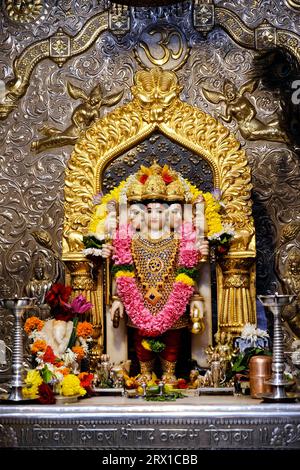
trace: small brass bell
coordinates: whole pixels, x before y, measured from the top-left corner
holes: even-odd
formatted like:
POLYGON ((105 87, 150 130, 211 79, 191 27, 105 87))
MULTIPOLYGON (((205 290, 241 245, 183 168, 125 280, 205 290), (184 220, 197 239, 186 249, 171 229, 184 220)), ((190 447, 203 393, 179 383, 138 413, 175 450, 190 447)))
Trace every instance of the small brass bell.
POLYGON ((197 321, 194 322, 193 320, 193 323, 192 330, 191 330, 193 334, 196 334, 200 332, 201 326, 199 322, 197 321))

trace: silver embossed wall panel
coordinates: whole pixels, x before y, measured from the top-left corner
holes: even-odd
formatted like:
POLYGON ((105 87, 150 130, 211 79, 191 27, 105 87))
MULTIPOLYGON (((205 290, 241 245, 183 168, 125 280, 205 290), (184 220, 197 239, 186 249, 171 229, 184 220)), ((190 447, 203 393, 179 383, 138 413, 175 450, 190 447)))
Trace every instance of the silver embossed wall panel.
MULTIPOLYGON (((97 83, 101 83, 104 95, 114 91, 125 90, 119 105, 128 101, 135 71, 140 68, 143 57, 141 45, 151 28, 165 29, 165 36, 154 36, 150 55, 155 66, 161 52, 160 40, 169 40, 170 31, 175 30, 171 68, 176 69, 183 88, 181 98, 218 118, 226 112, 224 102, 213 103, 203 94, 203 88, 222 92, 225 78, 231 81, 238 89, 250 79, 256 52, 235 43, 228 33, 218 26, 205 36, 194 30, 191 9, 187 7, 184 13, 178 12, 173 6, 159 9, 136 9, 132 14, 131 31, 123 37, 117 37, 105 30, 84 53, 73 57, 60 67, 48 59, 40 61, 33 70, 27 91, 7 118, 0 123, 0 284, 7 283, 13 293, 21 294, 31 274, 31 260, 38 248, 31 234, 36 227, 46 230, 52 235, 56 249, 60 251, 63 217, 63 202, 64 170, 72 149, 70 145, 35 153, 31 149, 31 143, 41 137, 41 129, 46 125, 63 130, 70 125, 72 112, 81 102, 70 97, 67 91, 67 81, 89 92, 97 83), (176 63, 176 48, 180 48, 182 57, 176 63)), ((257 290, 264 294, 276 279, 275 256, 282 230, 289 224, 300 219, 299 176, 299 158, 285 143, 266 140, 248 140, 235 119, 223 123, 238 137, 248 154, 253 173, 253 186, 254 213, 257 231, 258 265, 257 290)), ((28 22, 12 1, 2 1, 0 37, 1 44, 0 61, 0 78, 6 82, 14 77, 13 62, 27 46, 51 36, 60 28, 71 37, 80 31, 88 19, 104 10, 104 2, 95 0, 77 1, 59 1, 50 0, 42 2, 28 2, 37 8, 28 22)), ((290 7, 288 1, 215 1, 215 5, 234 11, 251 30, 266 19, 274 26, 300 33, 299 9, 290 7)), ((256 110, 258 120, 268 123, 280 109, 278 98, 272 92, 263 90, 261 84, 250 93, 246 91, 244 96, 256 110)), ((278 265, 284 265, 288 250, 300 243, 296 232, 282 250, 278 265)), ((111 109, 103 106, 102 115, 111 109)), ((54 271, 50 264, 47 271, 54 271)), ((7 333, 1 326, 1 334, 7 333)))

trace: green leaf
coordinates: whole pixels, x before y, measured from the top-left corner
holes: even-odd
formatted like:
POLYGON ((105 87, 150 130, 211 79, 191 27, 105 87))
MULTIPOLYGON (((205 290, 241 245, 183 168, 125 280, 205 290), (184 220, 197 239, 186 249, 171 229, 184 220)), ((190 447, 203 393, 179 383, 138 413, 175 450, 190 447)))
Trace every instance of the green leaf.
POLYGON ((75 345, 77 334, 78 317, 74 317, 73 320, 73 328, 72 332, 67 348, 68 350, 68 348, 73 349, 71 348, 75 345))
POLYGON ((52 372, 48 369, 47 364, 41 371, 41 376, 43 380, 45 383, 49 383, 51 381, 52 377, 52 372))

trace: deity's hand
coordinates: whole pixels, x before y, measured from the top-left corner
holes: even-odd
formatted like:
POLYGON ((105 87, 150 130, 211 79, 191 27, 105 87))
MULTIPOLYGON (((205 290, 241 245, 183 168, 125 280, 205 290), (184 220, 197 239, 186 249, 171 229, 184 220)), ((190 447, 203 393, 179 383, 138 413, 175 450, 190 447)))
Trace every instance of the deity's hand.
POLYGON ((116 213, 112 213, 108 215, 105 222, 105 229, 107 233, 114 234, 117 228, 118 223, 117 221, 117 217, 116 213))
POLYGON ((202 256, 208 256, 209 254, 209 242, 207 240, 203 239, 197 243, 197 248, 200 252, 202 256))
POLYGON ((123 318, 124 314, 124 307, 123 303, 119 300, 114 300, 111 307, 110 311, 111 319, 113 322, 115 314, 119 315, 120 318, 123 318))
POLYGON ((104 258, 108 258, 112 255, 113 251, 113 247, 110 243, 106 243, 102 245, 102 257, 104 258))
POLYGON ((190 307, 190 316, 193 317, 194 317, 196 312, 198 312, 198 317, 199 319, 203 319, 204 317, 204 308, 203 301, 199 300, 191 300, 190 307))

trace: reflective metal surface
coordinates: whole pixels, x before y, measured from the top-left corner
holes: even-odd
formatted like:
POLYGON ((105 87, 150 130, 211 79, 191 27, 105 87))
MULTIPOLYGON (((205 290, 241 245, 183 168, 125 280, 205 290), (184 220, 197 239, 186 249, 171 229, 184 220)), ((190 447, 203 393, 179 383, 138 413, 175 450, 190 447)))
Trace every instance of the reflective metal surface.
POLYGON ((24 355, 23 342, 23 332, 22 317, 25 310, 35 304, 36 298, 23 297, 21 298, 13 297, 15 298, 8 298, 0 299, 0 307, 10 311, 13 315, 15 320, 14 327, 12 354, 12 371, 11 388, 8 401, 23 401, 22 387, 24 386, 23 377, 23 359, 24 355))
POLYGON ((56 448, 105 450, 122 449, 182 449, 186 450, 201 449, 300 449, 300 404, 261 404, 247 397, 190 397, 179 400, 175 403, 154 404, 140 399, 100 397, 83 400, 80 404, 60 406, 55 405, 47 406, 0 406, 0 447, 6 447, 38 449, 52 449, 56 448))
POLYGON ((270 308, 273 314, 274 320, 273 349, 272 374, 271 379, 265 382, 273 386, 273 392, 264 396, 264 398, 269 401, 276 401, 280 402, 285 401, 293 401, 294 398, 288 397, 284 388, 290 384, 290 382, 284 378, 285 363, 284 362, 284 353, 283 332, 281 324, 281 311, 282 307, 292 302, 296 296, 290 295, 279 295, 277 292, 273 295, 259 295, 258 298, 262 304, 270 308))

